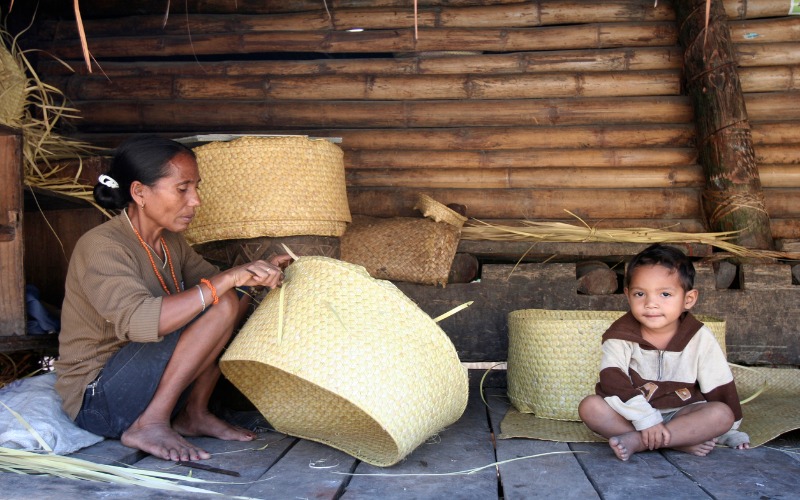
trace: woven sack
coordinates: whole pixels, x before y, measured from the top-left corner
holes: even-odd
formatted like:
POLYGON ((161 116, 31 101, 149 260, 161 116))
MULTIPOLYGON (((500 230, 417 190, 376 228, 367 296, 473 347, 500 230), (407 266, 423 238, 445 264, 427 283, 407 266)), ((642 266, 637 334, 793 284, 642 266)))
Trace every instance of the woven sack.
POLYGON ((221 370, 279 432, 325 443, 375 466, 389 466, 401 460, 429 437, 457 420, 466 408, 468 390, 467 375, 450 340, 432 319, 390 282, 372 279, 362 267, 319 256, 301 257, 287 269, 283 286, 270 292, 245 324, 220 361, 221 370))
POLYGON ((460 237, 460 229, 450 224, 425 218, 404 217, 378 218, 363 216, 355 216, 341 239, 341 259, 364 267, 371 276, 381 279, 432 285, 446 285, 460 237))
POLYGON ((281 136, 277 137, 243 137, 227 142, 213 142, 194 148, 202 180, 203 202, 192 223, 184 234, 191 245, 217 240, 300 235, 341 236, 351 218, 347 199, 342 149, 325 139, 310 139, 304 136, 281 136))
MULTIPOLYGON (((602 353, 601 342, 603 334, 615 320, 624 315, 625 311, 597 311, 528 309, 511 312, 508 317, 509 341, 507 368, 507 392, 512 403, 521 413, 534 413, 537 417, 561 420, 580 420, 577 410, 580 402, 586 396, 594 393, 599 374, 602 353)), ((710 328, 725 353, 725 321, 708 316, 696 315, 697 319, 710 328)))

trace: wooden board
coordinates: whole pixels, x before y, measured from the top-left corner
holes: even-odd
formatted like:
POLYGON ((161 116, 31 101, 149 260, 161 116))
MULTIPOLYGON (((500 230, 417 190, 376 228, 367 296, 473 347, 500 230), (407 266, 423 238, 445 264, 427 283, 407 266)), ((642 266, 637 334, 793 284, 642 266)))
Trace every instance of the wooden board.
POLYGON ((0 282, 0 336, 17 336, 24 335, 26 321, 25 310, 23 265, 22 202, 22 167, 21 136, 15 132, 3 127, 0 131, 0 227, 4 236, 0 240, 0 272, 3 278, 0 282))
POLYGON ((497 497, 497 485, 496 472, 492 466, 470 474, 450 474, 490 465, 495 461, 493 446, 490 438, 485 408, 477 393, 473 390, 465 413, 458 421, 431 438, 398 464, 387 468, 379 468, 363 463, 359 464, 342 498, 346 499, 359 498, 459 498, 472 499, 493 498, 497 497))
MULTIPOLYGON (((589 480, 584 474, 576 455, 572 453, 569 444, 558 442, 516 438, 514 439, 496 439, 496 452, 504 500, 527 499, 549 499, 555 496, 561 499, 581 499, 600 498, 589 480), (535 457, 533 456, 558 452, 558 454, 535 457), (520 460, 515 460, 523 457, 533 457, 520 460)), ((486 399, 489 405, 489 415, 494 436, 500 435, 500 424, 510 405, 504 391, 492 389, 486 391, 486 399)))

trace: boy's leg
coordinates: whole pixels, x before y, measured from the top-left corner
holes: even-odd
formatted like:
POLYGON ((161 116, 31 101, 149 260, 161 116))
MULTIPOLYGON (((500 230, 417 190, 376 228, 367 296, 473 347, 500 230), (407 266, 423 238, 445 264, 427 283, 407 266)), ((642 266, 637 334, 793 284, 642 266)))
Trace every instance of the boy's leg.
POLYGON ((696 403, 681 409, 675 415, 666 425, 671 435, 669 447, 699 456, 705 456, 713 449, 716 443, 716 438, 729 430, 734 422, 734 414, 728 406, 720 402, 696 403))
POLYGON ((629 459, 633 454, 646 449, 640 434, 628 420, 623 417, 607 404, 602 397, 595 395, 585 397, 579 405, 579 414, 583 422, 593 431, 609 439, 609 445, 619 459, 624 461, 629 459))

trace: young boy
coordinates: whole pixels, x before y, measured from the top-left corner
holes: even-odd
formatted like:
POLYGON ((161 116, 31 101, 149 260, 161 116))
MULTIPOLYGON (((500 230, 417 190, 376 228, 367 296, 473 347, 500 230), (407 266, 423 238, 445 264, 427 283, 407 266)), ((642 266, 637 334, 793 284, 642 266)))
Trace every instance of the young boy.
POLYGON ((609 445, 620 460, 627 460, 637 452, 662 448, 671 448, 704 457, 719 443, 739 449, 749 448, 749 437, 738 430, 742 413, 733 377, 721 348, 710 330, 688 312, 698 300, 698 291, 693 288, 695 270, 690 260, 680 250, 656 243, 635 256, 627 267, 624 291, 632 310, 611 325, 602 338, 603 354, 599 382, 596 387, 596 395, 587 396, 579 406, 580 417, 591 430, 609 439, 609 445))

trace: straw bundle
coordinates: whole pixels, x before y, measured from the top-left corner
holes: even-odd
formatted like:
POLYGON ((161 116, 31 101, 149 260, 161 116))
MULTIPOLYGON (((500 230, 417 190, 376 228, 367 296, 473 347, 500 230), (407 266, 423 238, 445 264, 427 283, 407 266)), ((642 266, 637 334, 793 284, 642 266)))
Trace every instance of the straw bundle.
POLYGON ((576 216, 582 225, 573 225, 561 222, 541 222, 522 220, 519 226, 496 224, 475 220, 476 225, 466 226, 461 230, 462 238, 469 240, 547 242, 585 242, 642 243, 646 244, 657 243, 698 243, 710 245, 740 257, 788 259, 800 260, 800 253, 752 249, 735 244, 728 241, 741 231, 702 233, 688 233, 655 228, 599 228, 590 226, 576 216))
POLYGON ((188 241, 193 244, 217 240, 300 235, 341 236, 351 219, 347 200, 342 149, 325 139, 310 139, 304 136, 277 136, 273 137, 244 137, 228 142, 214 142, 195 148, 199 168, 203 181, 203 205, 185 234, 188 241))
MULTIPOLYGON (((509 341, 507 374, 508 382, 508 394, 514 406, 522 413, 533 413, 538 417, 559 420, 580 420, 577 411, 579 403, 585 396, 593 394, 598 378, 602 354, 601 343, 602 335, 615 320, 624 315, 625 311, 566 311, 530 309, 511 312, 508 317, 509 341)), ((695 316, 712 331, 725 353, 725 321, 708 316, 695 316)))
POLYGON ((62 118, 78 118, 77 110, 66 106, 62 91, 41 81, 17 43, 5 30, 0 29, 0 112, 0 124, 22 131, 25 184, 81 199, 95 205, 92 193, 93 186, 88 186, 79 181, 81 173, 80 163, 82 155, 94 154, 98 149, 84 142, 66 138, 55 133, 56 126, 62 118), (65 166, 58 163, 67 160, 77 160, 80 166, 74 176, 64 176, 65 166))
POLYGON ((466 373, 450 340, 437 324, 390 282, 372 279, 362 267, 319 256, 301 257, 286 270, 286 278, 281 288, 272 290, 252 315, 221 359, 220 366, 224 374, 256 407, 277 431, 328 444, 373 465, 388 466, 398 462, 430 436, 459 418, 466 407, 468 389, 466 373))

